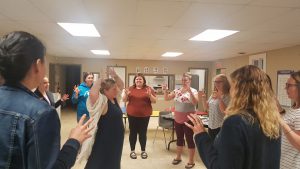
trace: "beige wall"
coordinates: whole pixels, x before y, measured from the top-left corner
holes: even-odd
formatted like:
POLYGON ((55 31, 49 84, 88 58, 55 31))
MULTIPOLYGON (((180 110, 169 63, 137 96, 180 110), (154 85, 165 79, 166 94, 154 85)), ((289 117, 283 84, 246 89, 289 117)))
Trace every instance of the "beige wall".
POLYGON ((293 70, 295 71, 300 70, 300 45, 297 46, 286 48, 275 50, 274 50, 267 52, 267 72, 271 78, 273 84, 273 88, 275 89, 276 92, 277 86, 277 71, 280 70, 293 70))
MULTIPOLYGON (((280 70, 300 70, 300 45, 296 46, 280 49, 265 52, 267 53, 267 62, 266 69, 267 73, 271 78, 273 85, 273 87, 276 92, 277 86, 277 71, 280 70)), ((228 59, 219 60, 213 63, 212 68, 212 72, 214 77, 216 70, 215 64, 218 62, 222 65, 222 67, 226 68, 226 74, 228 75, 234 71, 236 69, 242 66, 249 64, 249 56, 239 56, 241 57, 236 57, 228 59)))
MULTIPOLYGON (((108 66, 127 66, 127 73, 135 73, 137 66, 141 68, 148 67, 152 68, 157 66, 159 69, 159 73, 162 73, 162 67, 168 67, 168 74, 181 74, 188 71, 188 68, 192 67, 195 68, 208 68, 208 81, 211 82, 211 68, 212 62, 198 62, 176 61, 163 61, 141 60, 126 60, 104 59, 94 59, 90 58, 86 59, 82 58, 78 58, 56 57, 52 57, 50 56, 48 60, 49 63, 70 64, 81 64, 81 72, 100 72, 108 66)), ((162 96, 158 96, 158 102, 152 106, 156 110, 162 110, 173 105, 173 101, 167 102, 163 100, 162 96)), ((149 72, 152 73, 152 71, 149 72)))
MULTIPOLYGON (((181 74, 187 71, 189 67, 208 68, 208 90, 210 95, 212 83, 212 79, 216 73, 216 63, 220 63, 224 69, 225 67, 227 76, 236 69, 245 65, 249 64, 249 56, 242 56, 219 60, 212 62, 196 62, 174 61, 158 61, 136 60, 124 60, 92 59, 74 58, 48 57, 49 63, 72 64, 82 64, 82 71, 100 72, 102 68, 104 68, 109 65, 127 66, 127 73, 134 73, 137 65, 142 68, 146 66, 151 67, 158 67, 160 71, 164 67, 168 67, 169 71, 169 74, 181 74)), ((273 83, 273 87, 276 92, 277 82, 277 70, 300 70, 300 45, 281 49, 267 51, 267 72, 270 76, 273 83)), ((153 107, 156 109, 160 109, 163 107, 167 107, 172 105, 172 102, 165 102, 161 100, 153 107)))

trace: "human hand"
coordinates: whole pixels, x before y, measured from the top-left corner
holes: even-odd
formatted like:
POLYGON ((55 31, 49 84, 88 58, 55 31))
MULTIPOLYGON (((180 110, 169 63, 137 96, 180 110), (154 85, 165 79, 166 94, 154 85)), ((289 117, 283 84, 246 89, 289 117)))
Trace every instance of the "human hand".
POLYGON ((78 87, 78 85, 75 85, 73 89, 73 90, 75 93, 77 97, 80 91, 78 87))
POLYGON ((148 97, 151 97, 152 93, 152 91, 150 87, 147 88, 147 93, 148 97))
POLYGON ((125 89, 125 95, 128 96, 129 96, 131 92, 130 92, 129 88, 125 88, 124 91, 125 89))
POLYGON ((167 91, 168 89, 168 88, 167 84, 162 84, 162 89, 163 91, 167 91))
POLYGON ((205 130, 203 124, 201 120, 198 116, 194 114, 190 114, 189 116, 188 114, 188 119, 194 124, 192 125, 190 124, 186 122, 185 121, 185 125, 191 129, 192 129, 195 135, 200 133, 205 132, 205 130))
POLYGON ((80 143, 81 144, 87 139, 91 137, 90 132, 94 127, 95 126, 90 126, 89 128, 89 124, 93 121, 93 118, 89 119, 85 124, 83 124, 86 117, 85 113, 81 118, 76 127, 71 130, 69 137, 70 138, 78 140, 80 143))
POLYGON ((198 91, 198 98, 201 99, 199 98, 206 99, 206 96, 207 98, 204 88, 202 91, 198 91))
POLYGON ((69 99, 69 95, 68 94, 65 94, 61 97, 61 101, 65 101, 69 99))
POLYGON ((112 77, 113 78, 118 77, 118 76, 114 69, 110 67, 109 69, 108 67, 108 75, 112 77))

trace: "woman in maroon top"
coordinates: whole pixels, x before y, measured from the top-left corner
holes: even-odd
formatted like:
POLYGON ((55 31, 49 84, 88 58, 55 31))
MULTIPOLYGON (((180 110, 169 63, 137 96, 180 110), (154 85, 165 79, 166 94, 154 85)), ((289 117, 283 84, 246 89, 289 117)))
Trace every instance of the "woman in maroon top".
POLYGON ((124 102, 128 102, 127 107, 127 114, 128 116, 130 133, 129 138, 131 150, 130 156, 133 160, 137 158, 135 151, 135 147, 137 139, 137 135, 139 135, 139 140, 141 148, 141 158, 145 160, 148 156, 145 151, 147 138, 147 130, 150 117, 152 113, 152 107, 151 103, 156 103, 156 96, 153 89, 146 85, 146 81, 143 74, 137 74, 134 78, 134 85, 124 90, 122 98, 124 102))

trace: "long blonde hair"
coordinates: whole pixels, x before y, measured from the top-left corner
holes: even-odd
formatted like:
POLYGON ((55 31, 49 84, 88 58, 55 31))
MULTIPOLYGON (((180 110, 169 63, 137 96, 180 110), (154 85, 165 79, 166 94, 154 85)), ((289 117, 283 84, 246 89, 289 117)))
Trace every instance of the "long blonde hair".
MULTIPOLYGON (((249 115, 251 113, 243 110, 251 109, 253 110, 261 128, 264 134, 268 137, 272 139, 276 139, 280 136, 280 132, 279 115, 276 105, 274 94, 268 81, 267 76, 262 70, 255 66, 251 65, 247 65, 236 70, 230 75, 232 82, 231 88, 232 88, 231 94, 232 98, 227 109, 227 117, 237 114, 244 114, 249 115)), ((252 115, 248 117, 253 117, 252 115)), ((254 118, 251 119, 254 120, 254 118)))

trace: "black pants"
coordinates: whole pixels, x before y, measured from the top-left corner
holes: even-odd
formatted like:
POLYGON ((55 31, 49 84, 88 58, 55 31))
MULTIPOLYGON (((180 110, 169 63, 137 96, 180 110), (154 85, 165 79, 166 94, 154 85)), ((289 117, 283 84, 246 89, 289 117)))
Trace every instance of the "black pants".
POLYGON ((147 139, 147 130, 149 122, 150 116, 148 117, 136 117, 128 115, 129 127, 130 130, 129 139, 131 150, 132 151, 136 150, 135 149, 136 144, 137 140, 137 135, 139 135, 139 140, 142 152, 143 151, 145 151, 147 139))
POLYGON ((220 128, 212 129, 208 128, 208 133, 212 140, 216 140, 215 139, 220 130, 220 128))

